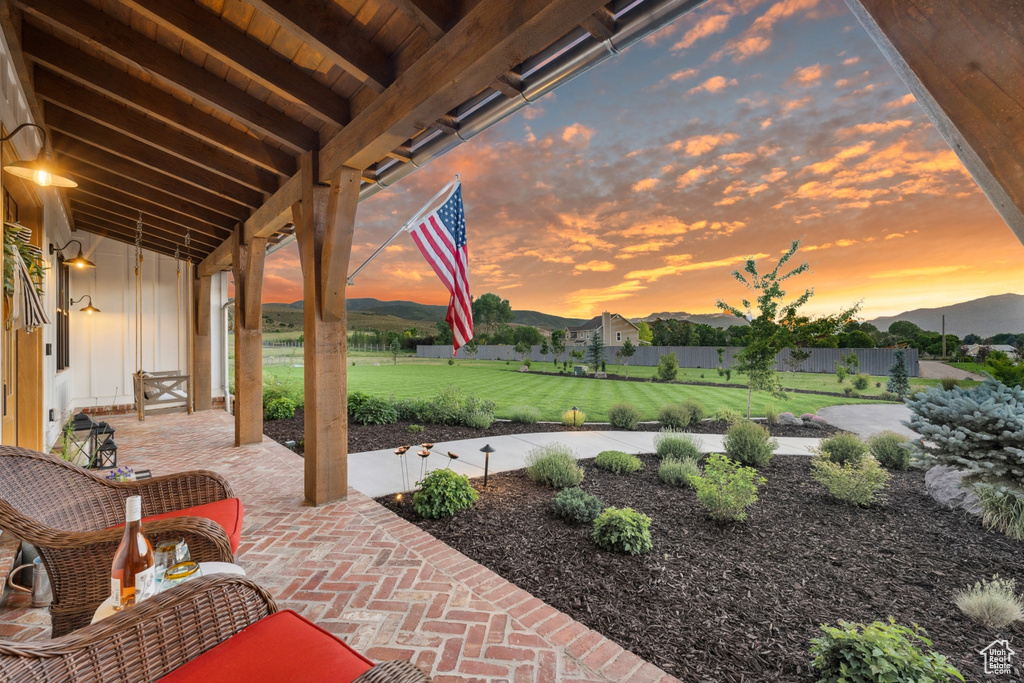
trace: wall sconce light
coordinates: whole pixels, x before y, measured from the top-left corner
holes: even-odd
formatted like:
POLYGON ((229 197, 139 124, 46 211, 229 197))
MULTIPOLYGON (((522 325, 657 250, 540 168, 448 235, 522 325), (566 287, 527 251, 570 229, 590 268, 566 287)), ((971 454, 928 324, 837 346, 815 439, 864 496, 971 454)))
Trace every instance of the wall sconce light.
POLYGON ((77 187, 77 183, 71 179, 55 164, 46 148, 46 132, 43 127, 33 123, 25 123, 18 126, 8 135, 0 138, 0 142, 8 141, 24 128, 29 127, 37 128, 41 131, 42 143, 39 154, 34 161, 16 161, 4 166, 4 170, 13 175, 31 180, 40 186, 45 187, 51 186, 72 188, 77 187))
POLYGON ((69 304, 74 305, 88 298, 88 304, 84 307, 80 309, 81 312, 85 312, 89 314, 97 313, 102 312, 98 309, 92 305, 91 295, 84 295, 76 300, 72 300, 69 304))
POLYGON ((67 249, 72 243, 77 243, 79 246, 78 254, 73 259, 65 260, 65 264, 74 266, 78 268, 95 267, 95 264, 84 257, 82 243, 76 239, 70 241, 62 247, 57 247, 51 243, 49 246, 49 254, 59 253, 63 257, 63 250, 67 249))

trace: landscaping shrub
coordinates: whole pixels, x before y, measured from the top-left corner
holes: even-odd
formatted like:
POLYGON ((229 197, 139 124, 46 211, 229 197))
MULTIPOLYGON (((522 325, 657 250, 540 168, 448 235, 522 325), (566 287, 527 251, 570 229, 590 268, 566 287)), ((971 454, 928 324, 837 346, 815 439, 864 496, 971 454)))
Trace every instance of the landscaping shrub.
POLYGON ((597 455, 594 461, 594 465, 599 468, 617 474, 622 474, 635 472, 643 469, 643 465, 640 459, 634 455, 629 454, 621 451, 611 450, 601 452, 597 455))
POLYGON ((706 461, 703 476, 691 477, 692 485, 696 488, 698 501, 706 508, 711 518, 719 522, 746 520, 746 509, 757 500, 757 487, 767 482, 752 468, 742 466, 721 454, 712 454, 706 461))
POLYGON ((658 474, 661 481, 672 486, 694 488, 693 478, 702 476, 703 471, 697 459, 686 457, 679 459, 667 459, 663 460, 658 470, 658 474))
POLYGON ((964 485, 985 484, 994 488, 993 493, 1006 493, 1024 501, 1024 411, 1024 389, 1010 387, 990 378, 979 385, 967 388, 957 387, 948 391, 932 388, 909 399, 907 403, 912 412, 909 427, 920 436, 911 443, 912 455, 927 465, 947 465, 964 471, 964 485))
POLYGON ((859 391, 865 390, 869 387, 870 383, 870 376, 861 374, 856 377, 853 381, 854 388, 859 391))
POLYGON ((457 473, 449 469, 437 469, 430 472, 418 485, 422 488, 413 495, 413 507, 419 515, 428 519, 439 519, 449 517, 460 511, 471 508, 478 499, 478 492, 470 485, 468 477, 457 473))
POLYGON ((982 522, 983 526, 1000 532, 1018 541, 1024 541, 1024 497, 1018 496, 1007 490, 994 486, 982 484, 975 487, 975 491, 983 510, 982 522))
POLYGON ((635 430, 640 422, 640 411, 631 404, 621 403, 612 406, 609 410, 609 421, 612 427, 616 429, 627 430, 635 430))
POLYGON ((940 379, 941 386, 943 390, 948 391, 960 386, 960 381, 956 379, 949 377, 945 377, 940 379))
POLYGON ((560 518, 572 524, 588 524, 594 521, 604 507, 602 502, 595 496, 582 490, 578 486, 561 490, 554 498, 553 505, 556 515, 560 518))
POLYGON ((462 414, 463 401, 461 388, 449 385, 437 393, 424 409, 424 420, 435 424, 446 425, 459 425, 462 414))
POLYGON ((577 464, 574 452, 567 446, 557 443, 531 449, 526 458, 528 476, 534 481, 556 488, 564 488, 578 485, 584 477, 584 470, 577 464))
MULTIPOLYGON (((357 409, 369 398, 366 393, 355 391, 357 392, 349 392, 347 396, 347 408, 349 416, 352 417, 357 409)), ((266 394, 263 395, 266 401, 266 394)))
POLYGON ((494 416, 492 412, 477 408, 464 415, 461 422, 468 427, 482 430, 487 429, 491 426, 494 421, 494 416))
POLYGON ((675 459, 690 458, 698 460, 702 457, 701 442, 695 437, 689 434, 676 433, 670 430, 663 430, 653 438, 657 455, 663 459, 675 459))
POLYGON ((1003 628, 1017 621, 1024 619, 1024 604, 1015 593, 1015 581, 1002 579, 996 574, 991 581, 983 580, 954 595, 955 604, 969 618, 990 628, 1003 628))
POLYGON ((873 435, 868 439, 868 446, 871 453, 880 464, 887 468, 903 471, 909 469, 910 459, 909 439, 901 434, 887 430, 873 435))
POLYGON ((772 426, 777 425, 779 420, 780 413, 773 403, 768 403, 765 407, 764 411, 765 423, 772 426))
POLYGON ((883 391, 877 397, 879 400, 896 402, 902 399, 896 394, 889 391, 883 391))
POLYGON ((586 419, 586 414, 581 410, 573 410, 571 409, 564 412, 561 417, 561 422, 564 426, 576 428, 582 427, 585 423, 586 419))
POLYGON ((525 424, 537 424, 540 420, 541 414, 539 409, 533 406, 524 404, 519 404, 510 409, 508 415, 511 422, 525 424))
POLYGON ((266 419, 271 420, 285 419, 293 417, 296 409, 295 403, 289 398, 285 396, 281 396, 270 401, 265 408, 265 415, 266 419))
POLYGON ((907 373, 905 362, 905 351, 901 350, 897 350, 894 354, 894 363, 890 370, 889 379, 887 383, 887 391, 896 394, 899 399, 903 399, 910 392, 910 388, 907 373))
POLYGON ((421 425, 414 424, 410 424, 407 428, 407 432, 411 434, 421 434, 425 432, 425 427, 421 425))
POLYGON ((362 400, 357 404, 351 415, 353 421, 364 425, 369 424, 380 425, 391 424, 398 421, 398 413, 391 401, 382 397, 370 396, 364 396, 362 400))
POLYGON ((715 413, 715 420, 725 422, 731 425, 744 419, 743 415, 738 410, 727 408, 719 408, 715 413))
POLYGON ((668 381, 676 380, 678 373, 678 363, 674 353, 670 353, 660 356, 657 368, 657 378, 668 381))
POLYGON ((811 640, 812 666, 820 672, 819 683, 876 683, 880 681, 890 681, 894 683, 939 683, 954 678, 963 682, 963 676, 947 662, 945 657, 935 652, 922 653, 917 643, 931 648, 932 642, 925 637, 925 631, 915 626, 913 630, 896 624, 891 616, 888 624, 877 621, 869 625, 840 621, 838 627, 820 626, 825 635, 811 640))
POLYGON ((844 395, 847 397, 859 397, 859 394, 858 394, 854 391, 852 387, 847 387, 845 388, 844 389, 844 395))
POLYGON ((691 398, 683 401, 681 405, 689 414, 689 426, 694 426, 700 423, 706 416, 706 411, 703 404, 699 401, 691 398))
POLYGON ((848 371, 846 367, 837 364, 835 374, 836 374, 838 383, 842 384, 848 375, 848 371))
POLYGON ((652 547, 650 532, 650 518, 630 508, 609 507, 594 520, 593 538, 598 547, 607 551, 635 555, 649 552, 652 547))
POLYGON ((689 413, 683 405, 679 404, 671 404, 662 407, 659 412, 658 420, 663 428, 678 429, 688 426, 690 417, 689 413))
POLYGON ((771 438, 767 429, 751 421, 742 420, 732 424, 727 431, 723 443, 726 456, 741 464, 756 467, 761 467, 769 464, 774 450, 778 447, 778 442, 771 438))
POLYGON ((392 400, 392 404, 398 415, 398 420, 409 420, 428 421, 426 408, 427 402, 417 399, 402 399, 398 400, 392 400))
POLYGON ((867 444, 856 434, 848 433, 839 433, 821 441, 816 451, 822 458, 840 466, 849 463, 855 465, 860 463, 868 453, 869 449, 867 444))
POLYGON ((849 461, 840 465, 820 455, 811 460, 813 478, 827 489, 833 497, 843 502, 858 506, 868 506, 879 501, 879 495, 888 483, 890 476, 873 457, 867 456, 858 461, 849 461))

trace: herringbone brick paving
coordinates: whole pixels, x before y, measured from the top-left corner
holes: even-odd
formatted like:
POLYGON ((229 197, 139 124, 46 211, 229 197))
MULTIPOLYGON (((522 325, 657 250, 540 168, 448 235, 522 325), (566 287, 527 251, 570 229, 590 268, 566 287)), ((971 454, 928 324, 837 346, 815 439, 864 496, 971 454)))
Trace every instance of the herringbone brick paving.
MULTIPOLYGON (((670 682, 674 678, 507 581, 350 488, 348 500, 316 508, 303 504, 303 461, 298 455, 268 439, 258 445, 233 448, 233 418, 222 411, 207 411, 190 416, 178 413, 152 416, 142 423, 129 416, 109 419, 117 431, 120 463, 162 474, 191 469, 211 469, 225 476, 245 506, 245 524, 237 559, 248 575, 266 586, 282 608, 292 608, 375 660, 409 658, 442 683, 478 681, 539 682, 670 682)), ((0 610, 0 637, 25 640, 48 636, 46 612, 15 602, 0 610)))

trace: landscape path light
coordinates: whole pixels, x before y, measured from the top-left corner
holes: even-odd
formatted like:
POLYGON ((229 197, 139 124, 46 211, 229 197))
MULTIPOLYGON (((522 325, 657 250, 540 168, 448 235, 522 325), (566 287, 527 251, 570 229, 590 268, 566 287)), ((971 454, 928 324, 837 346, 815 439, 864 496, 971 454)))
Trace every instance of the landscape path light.
POLYGON ((485 464, 484 487, 486 488, 488 484, 489 455, 496 451, 487 444, 479 450, 485 454, 485 464))

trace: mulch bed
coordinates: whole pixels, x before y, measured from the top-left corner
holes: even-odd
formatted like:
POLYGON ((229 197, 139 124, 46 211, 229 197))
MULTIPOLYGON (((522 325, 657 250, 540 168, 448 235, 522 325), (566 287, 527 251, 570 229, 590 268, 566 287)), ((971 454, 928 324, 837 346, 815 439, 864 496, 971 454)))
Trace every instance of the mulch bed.
POLYGON ((968 681, 983 679, 980 650, 998 637, 1007 637, 1018 652, 1024 644, 1024 627, 1020 623, 1001 632, 969 622, 952 603, 953 592, 995 574, 1024 583, 1021 561, 1024 545, 986 530, 962 512, 942 509, 926 494, 921 472, 894 473, 885 506, 860 510, 835 502, 811 479, 808 457, 778 456, 761 473, 769 480, 746 523, 722 527, 707 519, 692 490, 668 487, 657 479, 657 458, 641 455, 646 469, 633 475, 612 475, 583 460, 586 471, 583 487, 609 505, 634 507, 652 518, 653 552, 636 558, 599 551, 590 539, 590 527, 571 527, 552 515, 553 490, 530 481, 522 470, 493 475, 475 507, 447 521, 420 520, 412 510, 410 497, 377 499, 383 505, 522 588, 684 681, 812 681, 808 640, 821 634, 817 625, 842 620, 867 623, 892 616, 901 623, 925 626, 937 652, 947 655, 968 681))
MULTIPOLYGON (((349 424, 348 451, 354 453, 384 449, 392 449, 401 445, 428 442, 434 443, 491 436, 551 432, 574 431, 559 424, 523 424, 500 421, 494 423, 487 431, 461 426, 423 425, 425 432, 413 434, 408 431, 410 421, 402 421, 391 425, 369 425, 349 424)), ((296 453, 303 454, 301 443, 304 437, 304 413, 302 409, 297 409, 293 418, 264 421, 264 434, 283 444, 290 439, 296 443, 296 453)), ((773 436, 821 438, 842 431, 828 424, 819 429, 785 425, 777 425, 769 428, 773 436)), ((687 431, 711 434, 724 434, 728 426, 724 421, 709 421, 687 431)), ((583 426, 579 431, 604 431, 612 429, 608 424, 598 424, 591 423, 583 426)), ((660 431, 660 424, 641 424, 640 431, 660 431)))

